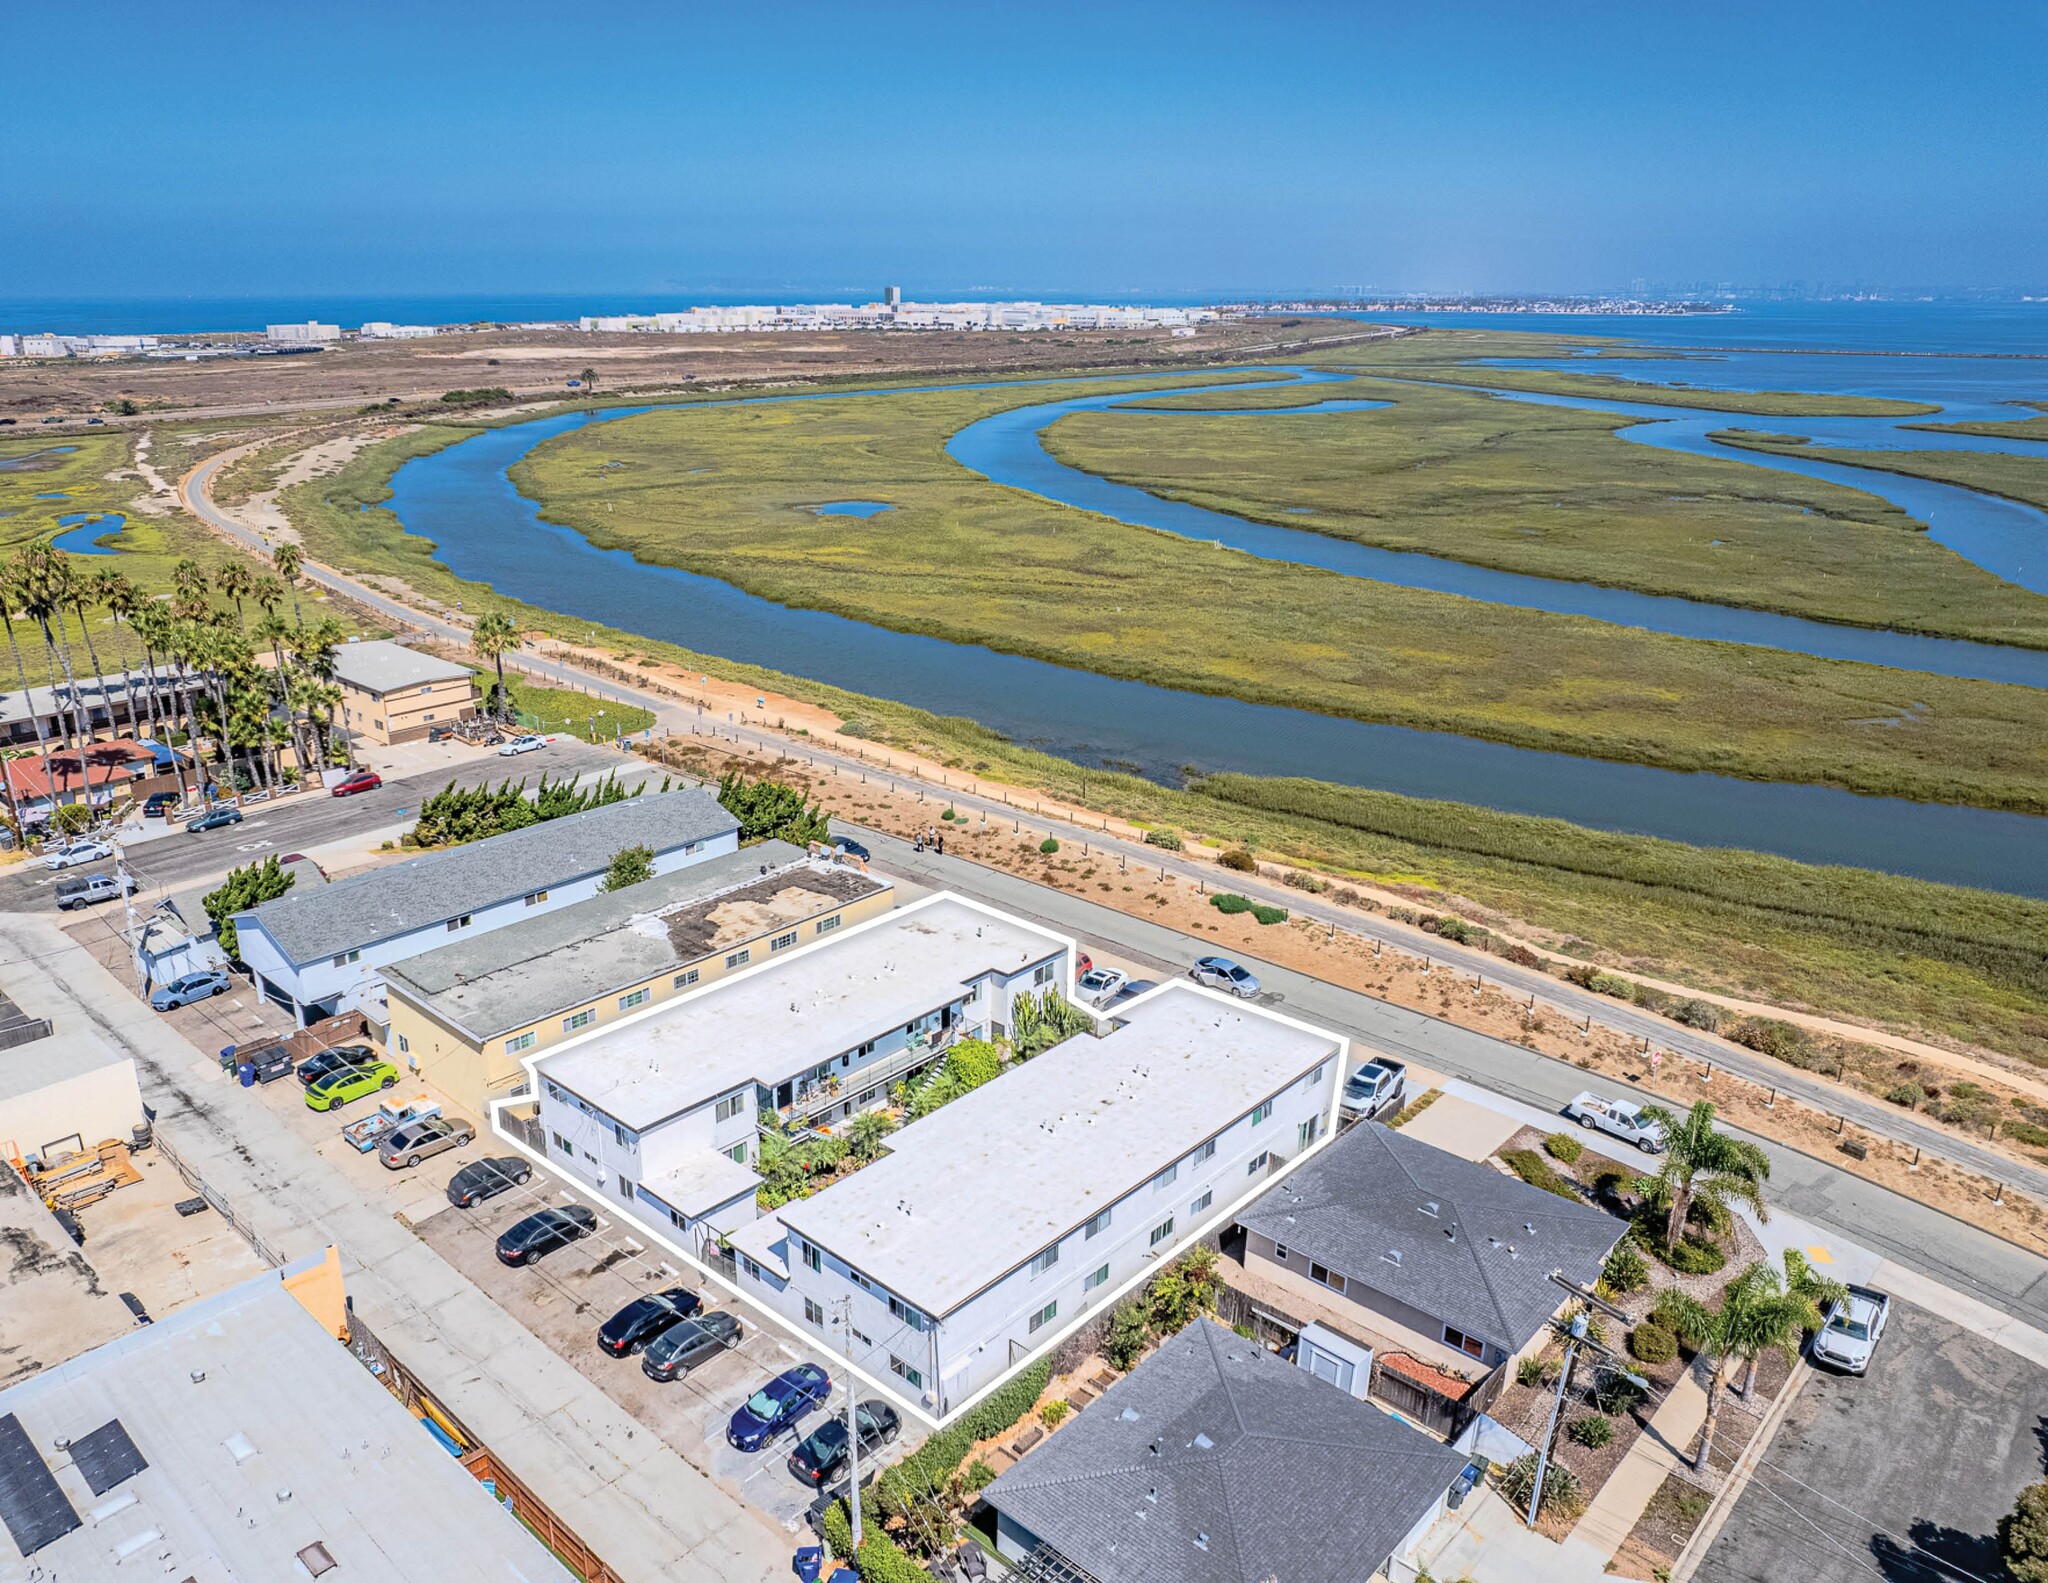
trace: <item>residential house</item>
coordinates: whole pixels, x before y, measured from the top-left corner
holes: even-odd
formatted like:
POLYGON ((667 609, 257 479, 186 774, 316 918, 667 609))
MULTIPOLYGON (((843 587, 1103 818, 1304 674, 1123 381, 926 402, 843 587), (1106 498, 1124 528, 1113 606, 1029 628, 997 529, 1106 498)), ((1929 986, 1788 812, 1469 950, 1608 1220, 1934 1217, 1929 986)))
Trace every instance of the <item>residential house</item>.
POLYGON ((388 641, 349 642, 334 650, 334 678, 342 693, 341 722, 352 736, 362 736, 377 744, 388 745, 425 739, 436 726, 451 726, 476 717, 480 697, 474 672, 468 667, 388 641))

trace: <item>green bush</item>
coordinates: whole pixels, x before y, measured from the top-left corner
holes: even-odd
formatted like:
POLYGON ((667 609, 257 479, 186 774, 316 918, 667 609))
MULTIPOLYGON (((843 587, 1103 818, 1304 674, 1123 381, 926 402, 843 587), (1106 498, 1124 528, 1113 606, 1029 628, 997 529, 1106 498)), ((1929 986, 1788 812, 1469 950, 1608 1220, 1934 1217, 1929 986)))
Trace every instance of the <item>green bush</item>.
POLYGON ((1218 893, 1210 896, 1210 905, 1226 915, 1233 915, 1251 911, 1255 905, 1245 897, 1232 893, 1218 893))
POLYGON ((997 1476, 996 1472, 986 1460, 977 1457, 967 1468, 964 1477, 965 1485, 970 1492, 977 1493, 992 1483, 997 1476))
POLYGON ((2001 1125, 2005 1136, 2027 1147, 2039 1149, 2048 1147, 2048 1127, 2026 1120, 2008 1120, 2001 1125))
POLYGON ((1039 845, 1039 852, 1048 855, 1056 854, 1060 849, 1060 843, 1056 838, 1047 837, 1039 845))
POLYGON ((1561 1371, 1561 1364, 1555 1359, 1524 1357, 1517 1365, 1517 1382, 1526 1387, 1539 1388, 1554 1384, 1561 1371))
POLYGON ((1633 998, 1635 987, 1632 981, 1613 974, 1594 973, 1585 987, 1597 993, 1627 1000, 1633 998))
POLYGON ((1320 877, 1305 871, 1289 869, 1281 876, 1284 884, 1311 894, 1322 894, 1329 889, 1328 883, 1320 877))
POLYGON ((2014 1583, 2048 1583, 2048 1480, 2027 1486, 2021 1491, 2013 1511, 1999 1520, 1996 1529, 2001 1558, 2014 1583))
POLYGON ((1576 1444, 1593 1450, 1607 1445, 1613 1440, 1614 1430, 1612 1420, 1604 1416, 1589 1416, 1572 1421, 1567 1431, 1568 1437, 1576 1444))
POLYGON ((828 819, 818 804, 806 804, 800 789, 766 777, 751 780, 733 769, 721 778, 716 800, 740 822, 740 841, 745 844, 773 837, 799 845, 830 840, 828 819))
POLYGON ((1648 1284, 1648 1266, 1634 1236, 1625 1236, 1611 1251, 1603 1266, 1601 1280, 1612 1293, 1625 1294, 1640 1290, 1648 1284))
MULTIPOLYGON (((1588 1502, 1582 1482, 1568 1469, 1552 1461, 1545 1471, 1538 1507, 1539 1515, 1569 1521, 1582 1514, 1588 1502)), ((1535 1486, 1536 1457, 1533 1453, 1509 1465, 1502 1474, 1499 1487, 1502 1495, 1518 1512, 1526 1512, 1535 1486)))
POLYGON ((1719 1270, 1726 1264, 1726 1254, 1718 1244, 1687 1237, 1680 1240, 1675 1249, 1667 1249, 1659 1238, 1651 1242, 1652 1248, 1661 1261, 1681 1274, 1692 1275, 1710 1274, 1719 1270))
POLYGON ((1144 839, 1147 845, 1171 851, 1180 851, 1184 849, 1184 844, 1180 835, 1172 829, 1155 829, 1146 832, 1144 839))
POLYGON ((458 406, 475 406, 510 403, 515 399, 511 391, 502 386, 449 390, 440 397, 441 403, 458 406))
POLYGON ((1578 1196, 1541 1155, 1530 1149, 1516 1149, 1503 1152, 1500 1157, 1522 1181, 1557 1196, 1574 1202, 1578 1202, 1578 1196))
POLYGON ((1711 1002, 1690 998, 1674 1007, 1670 1014, 1674 1020, 1684 1025, 1709 1032, 1718 1031, 1722 1010, 1711 1002))
POLYGON ((1591 1185, 1595 1196, 1605 1202, 1618 1203, 1636 1178, 1628 1171, 1618 1166, 1608 1165, 1599 1168, 1594 1174, 1591 1185))
POLYGON ((1049 1357, 1039 1359, 963 1414, 957 1427, 966 1435, 969 1444, 1001 1433, 1016 1424, 1034 1407, 1046 1388, 1051 1376, 1051 1361, 1049 1357))
POLYGON ((1735 1025, 1727 1035, 1732 1041, 1776 1059, 1802 1066, 1810 1058, 1811 1040, 1804 1030, 1783 1021, 1763 1018, 1747 1018, 1735 1025))
POLYGON ((215 928, 217 941, 231 961, 239 962, 238 935, 234 919, 236 913, 250 910, 264 902, 284 895, 295 883, 295 876, 282 868, 279 857, 274 853, 261 863, 232 870, 219 888, 204 896, 202 906, 215 928))
POLYGON ((960 818, 960 817, 953 808, 949 807, 942 811, 940 817, 942 821, 952 822, 960 818))
POLYGON ((1615 1370, 1603 1370, 1592 1391, 1593 1402, 1600 1412, 1611 1417, 1627 1413, 1648 1400, 1646 1391, 1615 1370))
POLYGON ((1909 1109, 1917 1109, 1926 1099, 1925 1091, 1917 1084, 1912 1082, 1903 1082, 1889 1089, 1884 1096, 1887 1101, 1904 1106, 1909 1109))
POLYGON ((828 1507, 823 1518, 823 1537, 833 1556, 842 1560, 851 1560, 853 1556, 850 1513, 846 1501, 840 1500, 828 1507))
POLYGON ((1544 1151, 1553 1158, 1568 1166, 1576 1164, 1584 1152, 1584 1146, 1581 1140, 1572 1134, 1555 1133, 1545 1138, 1543 1145, 1544 1151))
POLYGON ((1272 925, 1284 922, 1288 919, 1289 913, 1287 909, 1265 905, 1253 905, 1251 911, 1254 918, 1260 925, 1272 925))
POLYGON ((1149 1338, 1150 1323, 1147 1311, 1142 1303, 1131 1301, 1117 1308, 1112 1315, 1102 1345, 1104 1357, 1117 1370, 1124 1373, 1134 1366, 1149 1338))
POLYGON ((1674 1333, 1660 1324, 1647 1320, 1633 1327, 1627 1339, 1630 1353, 1645 1364, 1658 1365, 1669 1362, 1677 1356, 1677 1339, 1674 1333))
POLYGON ((1219 865, 1234 872, 1249 873, 1257 872, 1258 865, 1256 859, 1251 852, 1242 848, 1225 851, 1218 859, 1219 865))

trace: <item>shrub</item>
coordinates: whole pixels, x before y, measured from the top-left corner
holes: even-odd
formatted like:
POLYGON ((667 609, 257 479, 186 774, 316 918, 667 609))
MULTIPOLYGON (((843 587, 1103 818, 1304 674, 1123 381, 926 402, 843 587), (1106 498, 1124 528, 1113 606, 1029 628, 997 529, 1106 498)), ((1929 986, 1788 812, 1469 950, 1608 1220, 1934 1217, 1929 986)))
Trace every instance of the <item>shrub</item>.
POLYGON ((1299 870, 1289 870, 1282 875, 1283 882, 1289 886, 1311 894, 1320 894, 1328 890, 1327 882, 1315 875, 1299 870))
POLYGON ((823 1536, 834 1557, 844 1560, 852 1559, 853 1551, 850 1514, 846 1501, 840 1500, 828 1507, 823 1517, 823 1536))
POLYGON ((1568 1166, 1576 1163, 1582 1156, 1584 1149, 1582 1141, 1574 1135, 1565 1133, 1554 1133, 1546 1138, 1543 1145, 1544 1151, 1553 1158, 1568 1166))
POLYGON ((1630 1172, 1618 1166, 1606 1165, 1599 1168, 1594 1174, 1591 1185, 1594 1195, 1603 1201, 1618 1204, 1634 1180, 1630 1172))
POLYGON ((504 387, 484 387, 478 388, 449 390, 440 397, 442 403, 459 406, 469 406, 508 403, 514 400, 512 392, 504 387))
POLYGON ((282 868, 278 855, 273 854, 260 863, 232 870, 221 886, 204 897, 201 905, 215 927, 217 941, 232 962, 240 962, 235 914, 252 909, 261 903, 284 895, 295 883, 295 876, 282 868))
POLYGON ((1601 1279, 1612 1293, 1624 1294, 1640 1290, 1649 1283, 1647 1263, 1634 1236, 1625 1236, 1611 1251, 1603 1267, 1601 1279))
POLYGON ((1762 1018, 1747 1018, 1734 1026, 1727 1035, 1735 1042, 1773 1058, 1802 1066, 1810 1056, 1811 1040, 1804 1030, 1779 1020, 1762 1018))
POLYGON ((2011 1120, 2002 1124, 2004 1135, 2025 1146, 2032 1148, 2048 1148, 2048 1127, 2026 1120, 2011 1120))
POLYGON ((942 811, 940 817, 942 821, 952 822, 956 820, 960 817, 953 808, 950 807, 942 811))
POLYGON ((1218 859, 1220 866, 1234 872, 1255 873, 1258 867, 1256 859, 1248 850, 1240 848, 1226 851, 1218 859))
POLYGON ((1039 845, 1039 852, 1048 855, 1056 854, 1060 849, 1060 843, 1056 838, 1047 837, 1039 845))
POLYGON ((1232 893, 1218 893, 1210 896, 1210 905, 1227 915, 1234 915, 1253 910, 1254 905, 1248 898, 1232 893))
MULTIPOLYGON (((1568 1469, 1554 1462, 1546 1468, 1538 1504, 1539 1515, 1569 1521, 1582 1514, 1588 1504, 1582 1482, 1568 1469)), ((1533 1453, 1509 1465, 1500 1478, 1500 1493, 1519 1511, 1526 1512, 1535 1486, 1536 1457, 1533 1453)))
POLYGON ((2048 1480, 2025 1487, 2020 1494, 2014 1510, 1998 1521, 1997 1534, 2001 1557, 2014 1583, 2048 1583, 2048 1480))
POLYGON ((1500 1157, 1522 1181, 1557 1196, 1574 1202, 1578 1202, 1578 1196, 1538 1153, 1528 1149, 1516 1149, 1503 1152, 1500 1157))
POLYGON ((1574 1420, 1567 1430, 1568 1437, 1576 1444, 1591 1449, 1607 1446, 1613 1439, 1614 1431, 1612 1420, 1604 1416, 1590 1416, 1574 1420))
POLYGON ((1525 1356, 1517 1365, 1517 1382, 1526 1387, 1539 1388, 1554 1384, 1561 1371, 1561 1366, 1557 1360, 1525 1356))
POLYGON ((992 1393, 963 1415, 957 1427, 967 1437, 954 1459, 964 1456, 966 1445, 1001 1433, 1020 1421, 1032 1408, 1045 1390, 1051 1376, 1051 1360, 1043 1357, 992 1393))
POLYGON ((1917 1109, 1926 1099, 1926 1094, 1918 1084, 1911 1082, 1904 1082, 1889 1089, 1884 1096, 1887 1101, 1904 1106, 1909 1109, 1917 1109))
POLYGON ((1621 1416, 1647 1400, 1647 1392, 1616 1370, 1603 1370, 1592 1391, 1592 1398, 1599 1411, 1608 1416, 1621 1416))
POLYGON ((977 1493, 991 1484, 998 1475, 987 1461, 977 1457, 965 1470, 964 1481, 966 1488, 971 1492, 977 1493))
POLYGON ((1125 1373, 1134 1366, 1149 1337, 1149 1320, 1145 1307, 1140 1303, 1133 1301, 1124 1304, 1113 1312, 1102 1345, 1104 1357, 1116 1369, 1125 1373))
POLYGON ((1711 1002, 1695 999, 1689 999, 1678 1004, 1670 1013, 1673 1019, 1683 1025, 1709 1032, 1718 1031, 1721 1015, 1720 1008, 1711 1002))
POLYGON ((1039 1418, 1048 1430, 1054 1428, 1070 1413, 1070 1403, 1064 1399, 1055 1399, 1044 1404, 1039 1410, 1039 1418))
POLYGON ((1677 1339, 1673 1332, 1660 1324, 1647 1320, 1633 1327, 1627 1339, 1630 1353, 1645 1364, 1657 1365, 1669 1362, 1677 1355, 1677 1339))
POLYGON ((1154 829, 1146 832, 1144 844, 1171 851, 1182 851, 1185 845, 1180 835, 1172 829, 1154 829))
POLYGON ((1632 981, 1613 974, 1594 973, 1585 986, 1594 992, 1622 999, 1632 999, 1635 987, 1632 981))
POLYGON ((1284 922, 1289 918, 1288 909, 1256 904, 1251 907, 1252 915, 1259 924, 1268 926, 1284 922))
POLYGON ((1666 1249, 1661 1240, 1653 1240, 1651 1245, 1660 1260, 1681 1274, 1698 1275, 1716 1272, 1726 1264, 1726 1254, 1716 1243, 1685 1237, 1680 1240, 1675 1249, 1666 1249))

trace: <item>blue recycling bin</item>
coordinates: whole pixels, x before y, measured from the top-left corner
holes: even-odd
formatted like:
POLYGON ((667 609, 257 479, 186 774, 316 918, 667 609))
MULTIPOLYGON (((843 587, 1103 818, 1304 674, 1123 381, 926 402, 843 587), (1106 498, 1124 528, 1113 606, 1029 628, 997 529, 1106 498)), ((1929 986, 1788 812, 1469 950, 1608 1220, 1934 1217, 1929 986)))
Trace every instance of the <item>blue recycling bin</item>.
POLYGON ((824 1553, 822 1546, 811 1545, 798 1548, 793 1558, 793 1569, 802 1583, 818 1583, 823 1569, 824 1553))
POLYGON ((254 1086, 256 1079, 256 1070, 253 1062, 242 1062, 236 1069, 237 1079, 240 1085, 246 1088, 254 1086))

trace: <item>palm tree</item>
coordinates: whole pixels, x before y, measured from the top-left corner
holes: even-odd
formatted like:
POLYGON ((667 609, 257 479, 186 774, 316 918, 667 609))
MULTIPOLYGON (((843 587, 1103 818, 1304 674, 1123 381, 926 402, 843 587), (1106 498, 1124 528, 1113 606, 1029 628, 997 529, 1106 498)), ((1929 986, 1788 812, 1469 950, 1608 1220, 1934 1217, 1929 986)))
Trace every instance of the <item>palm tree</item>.
POLYGON ((1748 1205, 1762 1221, 1769 1219, 1761 1188, 1771 1172, 1768 1158, 1759 1146, 1718 1132, 1714 1125, 1714 1106, 1707 1100, 1696 1103, 1682 1122, 1653 1107, 1650 1112, 1663 1122, 1667 1133, 1666 1151, 1658 1173, 1638 1179, 1635 1190, 1667 1212, 1666 1249, 1675 1251, 1695 1204, 1715 1222, 1725 1219, 1730 1198, 1748 1205))
POLYGON ((308 732, 312 739, 313 755, 308 762, 314 767, 313 773, 328 762, 333 734, 332 714, 342 701, 342 690, 311 675, 301 674, 294 680, 292 694, 293 708, 305 716, 308 732))
POLYGON ((896 1123, 884 1110, 870 1109, 859 1112, 848 1122, 846 1135, 852 1155, 863 1164, 871 1162, 881 1150, 883 1140, 895 1130, 896 1123))
POLYGON ((579 378, 586 393, 593 392, 598 379, 597 372, 592 368, 587 367, 580 373, 579 378))
MULTIPOLYGON (((142 602, 142 596, 133 583, 117 570, 105 569, 96 573, 98 603, 106 608, 118 638, 120 626, 125 619, 130 621, 142 602)), ((130 730, 135 730, 139 726, 132 672, 125 644, 118 644, 130 730)), ((154 724, 153 708, 149 717, 154 724)))
POLYGON ((238 626, 246 633, 244 599, 255 587, 255 576, 240 559, 236 558, 229 561, 216 572, 214 579, 215 586, 232 601, 235 608, 238 626))
POLYGON ((194 560, 186 559, 178 562, 173 571, 174 594, 171 605, 172 614, 185 622, 204 622, 211 613, 207 579, 203 568, 194 560))
MULTIPOLYGON (((19 552, 0 569, 0 623, 4 623, 7 640, 25 705, 32 721, 47 787, 54 787, 48 739, 41 711, 34 705, 13 623, 15 608, 22 602, 23 556, 19 552)), ((13 809, 17 835, 21 834, 19 802, 14 802, 9 781, 9 794, 13 809)))
POLYGON ((299 598, 299 580, 303 564, 303 553, 296 543, 286 541, 276 545, 271 555, 277 573, 291 590, 295 623, 303 625, 303 618, 299 598))
POLYGON ((1723 1376, 1729 1361, 1746 1363, 1751 1386, 1760 1356, 1771 1351, 1795 1352, 1802 1335, 1822 1322, 1814 1297, 1789 1290, 1777 1270, 1757 1261, 1725 1286, 1720 1309, 1711 1309, 1676 1288, 1668 1288, 1659 1299, 1654 1315, 1689 1347, 1709 1359, 1708 1401, 1699 1447, 1692 1464, 1695 1469, 1707 1468, 1722 1400, 1723 1376))
POLYGON ((520 633, 507 616, 497 611, 480 616, 472 628, 471 647, 475 653, 494 662, 496 670, 497 683, 493 713, 508 713, 509 698, 504 681, 503 654, 520 647, 520 633))
MULTIPOLYGON (((330 616, 308 629, 302 625, 295 629, 291 643, 298 666, 303 675, 323 685, 333 696, 326 706, 329 712, 327 735, 320 762, 325 765, 332 741, 331 709, 342 701, 339 689, 332 686, 335 674, 335 651, 346 634, 340 623, 330 616)), ((354 768, 352 734, 343 732, 348 768, 354 768)))
MULTIPOLYGON (((130 624, 143 648, 145 668, 150 678, 150 688, 147 697, 153 735, 169 735, 158 723, 160 718, 174 725, 176 702, 180 692, 173 668, 171 698, 160 706, 158 685, 159 655, 167 662, 170 658, 174 619, 164 604, 152 599, 140 602, 130 614, 130 624)), ((172 751, 174 771, 178 779, 182 798, 190 798, 190 789, 186 783, 183 759, 174 745, 167 742, 172 751)))
POLYGON ((82 754, 91 736, 79 707, 78 693, 67 641, 60 642, 59 624, 70 594, 68 558, 44 544, 26 545, 21 553, 21 579, 18 590, 25 613, 36 622, 44 640, 52 687, 56 687, 56 673, 60 662, 64 674, 74 736, 82 754))

